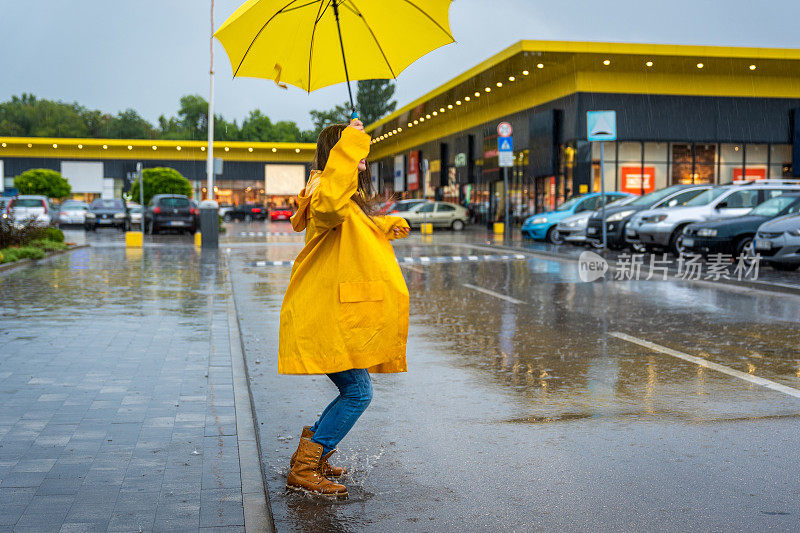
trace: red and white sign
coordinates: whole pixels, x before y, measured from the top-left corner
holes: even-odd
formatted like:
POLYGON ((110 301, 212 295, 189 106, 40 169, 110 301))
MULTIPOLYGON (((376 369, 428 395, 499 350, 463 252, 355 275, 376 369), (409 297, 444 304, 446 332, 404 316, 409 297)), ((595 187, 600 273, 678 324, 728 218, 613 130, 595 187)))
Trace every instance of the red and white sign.
MULTIPOLYGON (((766 168, 755 168, 747 167, 745 173, 745 180, 762 180, 766 179, 766 168)), ((733 180, 743 180, 743 170, 740 166, 739 168, 733 168, 733 180)))
POLYGON ((640 166, 623 166, 620 168, 621 174, 621 191, 637 195, 649 193, 655 191, 655 167, 649 166, 642 167, 640 166))
POLYGON ((498 124, 497 129, 498 136, 503 137, 509 137, 512 135, 513 131, 511 124, 507 122, 502 122, 498 124))
POLYGON ((410 191, 419 189, 419 157, 420 153, 418 150, 409 152, 408 160, 407 189, 410 191))

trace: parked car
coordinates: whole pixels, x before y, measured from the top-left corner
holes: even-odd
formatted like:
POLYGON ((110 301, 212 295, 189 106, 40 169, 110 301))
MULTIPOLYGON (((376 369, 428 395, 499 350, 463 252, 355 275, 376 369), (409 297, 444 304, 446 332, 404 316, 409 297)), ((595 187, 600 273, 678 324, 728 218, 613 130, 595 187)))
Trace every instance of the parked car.
POLYGON ((234 208, 233 204, 224 203, 226 204, 219 204, 219 215, 223 217, 224 220, 225 215, 229 212, 234 208))
MULTIPOLYGON (((629 204, 621 207, 615 207, 605 210, 605 221, 607 237, 607 245, 611 248, 622 248, 631 243, 627 237, 633 238, 635 231, 630 229, 634 224, 636 213, 658 206, 676 206, 684 203, 714 186, 711 185, 674 185, 641 196, 629 204)), ((593 246, 602 246, 602 213, 598 211, 592 214, 587 224, 587 238, 593 246)))
POLYGON ((133 202, 127 202, 128 211, 129 211, 131 219, 131 225, 136 227, 141 228, 142 221, 143 215, 143 208, 140 204, 133 202))
POLYGON ((89 204, 83 201, 71 200, 67 200, 61 204, 57 220, 59 226, 75 225, 84 226, 86 214, 89 210, 89 204))
MULTIPOLYGON (((555 244, 564 242, 557 230, 558 222, 567 217, 580 212, 591 212, 601 206, 602 197, 601 193, 589 193, 584 195, 574 197, 566 201, 552 211, 537 214, 527 218, 521 227, 523 237, 538 240, 543 240, 555 244)), ((606 193, 607 201, 613 201, 625 197, 628 193, 610 192, 606 193)))
POLYGON ((273 221, 285 220, 289 220, 293 214, 293 209, 289 206, 281 206, 270 209, 270 220, 273 221))
POLYGON ((144 213, 145 230, 149 234, 156 234, 167 229, 171 229, 194 234, 197 229, 197 210, 192 205, 189 198, 183 195, 169 194, 162 194, 153 196, 144 213))
POLYGON ((14 223, 19 223, 32 218, 42 225, 50 225, 52 221, 52 216, 55 211, 48 197, 40 195, 20 195, 10 200, 6 208, 6 214, 14 223))
MULTIPOLYGON (((558 222, 557 227, 558 234, 566 242, 574 244, 582 244, 586 242, 586 230, 588 221, 594 211, 583 211, 565 218, 558 222)), ((606 204, 606 209, 613 207, 617 207, 629 204, 639 197, 631 194, 606 204)))
POLYGON ((772 198, 760 204, 744 216, 689 224, 684 230, 682 245, 686 252, 705 254, 721 253, 736 256, 743 255, 751 257, 755 255, 754 238, 759 227, 765 222, 772 219, 790 214, 800 213, 800 193, 787 193, 772 198))
POLYGON ((754 243, 754 249, 761 257, 763 262, 779 270, 792 271, 800 267, 800 215, 793 214, 770 220, 762 224, 758 229, 754 243))
POLYGON ((263 221, 267 219, 268 211, 266 207, 259 205, 250 203, 236 206, 226 213, 223 217, 224 221, 228 222, 236 220, 241 221, 250 222, 254 220, 263 221))
POLYGON ((86 230, 92 231, 96 231, 97 227, 114 227, 124 231, 130 230, 130 215, 124 200, 120 199, 95 199, 90 205, 90 207, 85 216, 84 226, 86 230))
POLYGON ((641 224, 637 227, 638 241, 649 248, 655 247, 667 249, 678 256, 683 250, 683 229, 691 223, 714 219, 738 217, 746 214, 757 205, 775 196, 794 191, 800 193, 800 180, 760 180, 756 182, 735 182, 731 184, 718 186, 701 193, 681 206, 651 209, 641 214, 641 224))
POLYGON ((468 217, 467 209, 459 205, 447 202, 439 202, 425 201, 414 206, 406 211, 399 211, 393 215, 405 218, 410 227, 419 227, 423 223, 431 223, 435 227, 444 227, 459 231, 463 230, 467 223, 468 217))
POLYGON ((383 215, 387 214, 395 215, 401 212, 406 212, 415 206, 430 201, 426 199, 405 199, 407 200, 402 200, 387 202, 381 206, 378 213, 383 215))

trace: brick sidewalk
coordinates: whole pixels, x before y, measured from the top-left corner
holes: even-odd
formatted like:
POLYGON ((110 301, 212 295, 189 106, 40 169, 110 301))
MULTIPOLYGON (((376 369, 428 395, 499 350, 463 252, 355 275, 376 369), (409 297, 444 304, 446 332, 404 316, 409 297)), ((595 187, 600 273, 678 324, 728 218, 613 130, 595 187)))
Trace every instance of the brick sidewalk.
POLYGON ((122 249, 82 249, 43 265, 12 272, 0 279, 0 531, 192 531, 221 526, 227 531, 245 530, 232 378, 226 281, 215 260, 202 263, 193 247, 145 251, 143 267, 141 252, 122 249))

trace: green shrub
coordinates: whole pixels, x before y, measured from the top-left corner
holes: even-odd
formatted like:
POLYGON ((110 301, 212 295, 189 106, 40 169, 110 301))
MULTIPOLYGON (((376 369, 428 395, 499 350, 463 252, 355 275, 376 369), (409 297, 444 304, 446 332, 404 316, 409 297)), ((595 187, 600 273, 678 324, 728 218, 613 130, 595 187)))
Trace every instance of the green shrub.
POLYGON ((55 241, 48 239, 39 239, 30 242, 30 246, 42 249, 46 251, 60 251, 64 250, 69 247, 62 242, 55 241))
POLYGON ((48 227, 43 230, 41 238, 50 241, 59 243, 63 243, 65 239, 63 231, 58 228, 52 227, 48 227))
POLYGON ((49 169, 30 169, 15 177, 14 180, 14 187, 18 189, 21 194, 27 194, 44 195, 53 198, 63 198, 68 196, 71 191, 71 186, 67 180, 61 176, 59 172, 49 169))
POLYGON ((40 259, 45 257, 46 253, 43 249, 31 246, 25 246, 18 248, 7 248, 0 251, 2 254, 2 263, 7 263, 23 259, 40 259))
POLYGON ((143 170, 143 185, 144 201, 141 201, 140 188, 138 179, 133 182, 129 191, 133 201, 143 205, 147 205, 155 194, 181 194, 191 198, 193 194, 191 182, 183 176, 176 170, 168 167, 156 167, 154 168, 148 168, 143 170))

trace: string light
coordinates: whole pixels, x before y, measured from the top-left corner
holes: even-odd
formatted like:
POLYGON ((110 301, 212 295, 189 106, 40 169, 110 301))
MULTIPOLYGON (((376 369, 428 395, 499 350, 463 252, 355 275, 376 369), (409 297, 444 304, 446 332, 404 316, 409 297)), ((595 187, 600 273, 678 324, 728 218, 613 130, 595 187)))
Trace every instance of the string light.
POLYGON ((515 77, 513 76, 509 76, 508 81, 513 82, 515 81, 515 77))
POLYGON ((462 104, 461 100, 457 100, 456 103, 456 105, 461 106, 459 105, 463 105, 462 104))
POLYGON ((702 63, 697 63, 697 65, 696 65, 698 69, 700 69, 704 68, 704 64, 702 63))
POLYGON ((227 145, 225 148, 224 146, 224 151, 227 152, 229 151, 229 147, 227 145))
POLYGON ((537 66, 538 69, 542 69, 544 68, 544 64, 542 63, 538 63, 537 66))
POLYGON ((470 97, 468 96, 467 96, 463 99, 467 102, 471 101, 470 100, 470 97))
POLYGON ((277 148, 273 147, 272 150, 273 153, 277 152, 277 148))
POLYGON ((605 66, 609 66, 611 63, 612 62, 608 59, 607 59, 603 61, 603 63, 605 66))
POLYGON ((298 148, 296 148, 295 151, 296 153, 300 153, 301 150, 298 148))
POLYGON ((248 147, 248 152, 253 152, 253 148, 252 147, 248 147))
POLYGON ((756 70, 756 68, 757 68, 755 64, 751 64, 749 67, 750 70, 753 71, 751 70, 756 70))
POLYGON ((448 104, 447 108, 451 110, 453 109, 453 105, 452 104, 448 104))
POLYGON ((132 150, 133 146, 132 148, 132 145, 128 145, 127 148, 128 150, 132 150))

